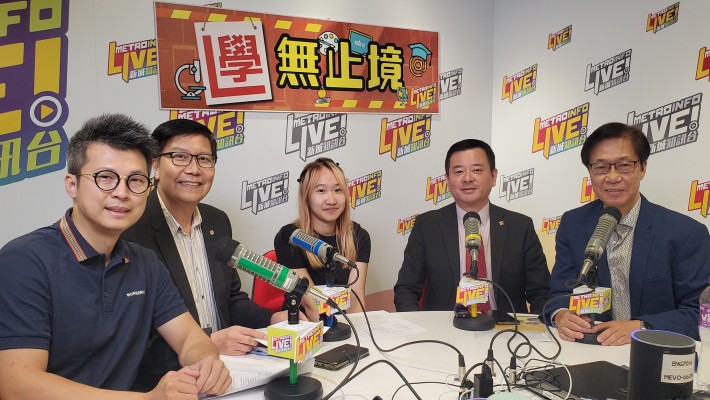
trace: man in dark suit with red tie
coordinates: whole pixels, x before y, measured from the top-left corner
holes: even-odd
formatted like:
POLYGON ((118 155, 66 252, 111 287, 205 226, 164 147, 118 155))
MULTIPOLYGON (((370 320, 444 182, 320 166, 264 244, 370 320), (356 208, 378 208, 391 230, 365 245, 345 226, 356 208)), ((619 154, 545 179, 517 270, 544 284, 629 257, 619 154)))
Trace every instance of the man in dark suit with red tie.
MULTIPOLYGON (((394 300, 397 311, 434 310, 453 310, 456 302, 456 289, 462 276, 468 269, 464 237, 463 217, 468 212, 477 212, 481 218, 482 247, 478 258, 478 276, 492 280, 506 291, 517 313, 540 313, 548 297, 550 277, 542 247, 529 217, 491 204, 488 198, 497 178, 494 153, 488 143, 475 139, 465 139, 452 145, 447 153, 445 164, 448 186, 455 202, 440 209, 429 211, 418 216, 404 252, 404 258, 394 290, 394 300)), ((479 310, 491 308, 507 312, 512 311, 509 302, 496 286, 487 305, 479 306, 479 310)))

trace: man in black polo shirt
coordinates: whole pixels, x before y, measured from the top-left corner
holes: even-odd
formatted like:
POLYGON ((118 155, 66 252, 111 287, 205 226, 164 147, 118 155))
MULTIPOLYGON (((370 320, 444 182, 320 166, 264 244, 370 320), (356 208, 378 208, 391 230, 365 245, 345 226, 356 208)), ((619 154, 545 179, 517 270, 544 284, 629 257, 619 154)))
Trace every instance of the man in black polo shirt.
POLYGON ((120 239, 121 233, 137 221, 145 208, 151 162, 156 147, 144 126, 123 115, 104 115, 90 120, 72 137, 67 150, 68 173, 65 177, 65 187, 74 204, 58 222, 13 240, 0 250, 0 398, 47 399, 157 399, 180 395, 196 399, 198 393, 222 394, 228 387, 232 379, 219 358, 217 349, 189 314, 168 272, 154 253, 120 239), (179 355, 182 370, 167 373, 150 393, 116 392, 129 389, 133 381, 152 327, 156 328, 179 355))

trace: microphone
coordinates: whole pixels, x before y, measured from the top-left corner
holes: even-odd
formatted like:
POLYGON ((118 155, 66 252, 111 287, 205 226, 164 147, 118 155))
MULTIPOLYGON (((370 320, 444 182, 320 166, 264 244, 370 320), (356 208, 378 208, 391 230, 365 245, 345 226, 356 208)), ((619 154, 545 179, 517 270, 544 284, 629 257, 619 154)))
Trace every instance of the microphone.
POLYGON ((465 242, 466 246, 469 250, 471 259, 471 264, 470 275, 474 278, 478 278, 477 260, 481 246, 480 223, 481 223, 479 214, 475 212, 467 212, 463 218, 463 223, 465 231, 465 242))
POLYGON ((577 279, 580 283, 587 275, 591 268, 602 255, 609 240, 612 233, 621 219, 621 213, 619 209, 615 207, 606 207, 603 211, 589 241, 585 250, 583 267, 577 279))
POLYGON ((320 258, 327 259, 332 253, 332 258, 337 261, 347 265, 352 268, 357 268, 356 264, 340 254, 331 245, 321 240, 307 234, 299 228, 298 230, 295 226, 289 225, 282 232, 281 236, 282 240, 289 242, 292 245, 299 247, 320 257, 320 258))
POLYGON ((456 294, 456 304, 454 308, 453 326, 459 329, 473 331, 481 331, 493 329, 495 325, 494 317, 479 311, 478 305, 489 301, 489 283, 478 279, 478 270, 477 266, 478 256, 481 248, 480 217, 477 212, 467 212, 463 218, 463 222, 465 233, 465 245, 471 258, 470 271, 464 274, 459 283, 456 294))
MULTIPOLYGON (((266 281, 272 286, 290 293, 296 288, 298 283, 301 279, 296 272, 282 265, 277 263, 247 249, 237 241, 225 236, 219 239, 216 244, 215 256, 217 260, 225 263, 234 268, 240 269, 250 274, 258 277, 266 281)), ((336 308, 338 307, 330 298, 315 287, 309 286, 308 293, 320 300, 336 308)))

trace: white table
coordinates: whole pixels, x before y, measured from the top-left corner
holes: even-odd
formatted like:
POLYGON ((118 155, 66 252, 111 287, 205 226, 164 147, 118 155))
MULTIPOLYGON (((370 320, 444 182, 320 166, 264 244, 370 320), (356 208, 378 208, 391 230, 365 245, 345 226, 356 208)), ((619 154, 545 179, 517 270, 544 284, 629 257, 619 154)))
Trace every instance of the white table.
MULTIPOLYGON (((452 326, 453 312, 411 312, 390 314, 425 329, 421 332, 411 334, 404 332, 396 337, 391 334, 378 338, 377 323, 375 327, 375 340, 381 348, 388 349, 405 342, 426 339, 433 339, 447 342, 455 346, 464 354, 467 368, 485 359, 491 338, 498 331, 477 332, 463 331, 452 326)), ((357 370, 377 360, 386 359, 394 363, 410 383, 428 381, 451 381, 458 371, 458 358, 456 352, 440 344, 417 344, 387 353, 380 353, 368 339, 360 341, 362 346, 369 348, 370 356, 360 361, 357 370)), ((390 399, 395 390, 405 382, 387 365, 379 364, 370 368, 340 390, 332 399, 373 399, 377 394, 384 399, 390 399)), ((620 365, 628 365, 630 345, 611 347, 597 346, 561 341, 562 351, 557 361, 568 364, 576 364, 593 361, 604 360, 620 365)), ((317 368, 309 375, 321 381, 325 396, 346 376, 351 367, 349 366, 339 371, 328 371, 317 368)), ((413 386, 422 399, 433 399, 454 400, 458 396, 444 385, 425 384, 413 386)), ((511 357, 506 346, 510 334, 503 334, 494 342, 494 355, 504 368, 508 367, 511 357)), ((532 341, 545 355, 550 356, 556 352, 557 346, 554 342, 541 340, 544 334, 534 333, 532 341)), ((263 386, 222 397, 226 399, 263 399, 263 386)), ((414 395, 406 387, 396 394, 395 400, 415 399, 414 395)), ((365 325, 362 313, 348 315, 357 328, 365 325)), ((346 341, 324 343, 322 352, 344 343, 355 343, 354 336, 346 341)), ((372 319, 384 323, 388 318, 380 312, 373 315, 372 319)), ((501 373, 497 371, 495 383, 502 381, 501 373)), ((480 367, 468 376, 473 381, 473 373, 480 373, 480 367)), ((337 318, 344 322, 342 317, 337 318)))

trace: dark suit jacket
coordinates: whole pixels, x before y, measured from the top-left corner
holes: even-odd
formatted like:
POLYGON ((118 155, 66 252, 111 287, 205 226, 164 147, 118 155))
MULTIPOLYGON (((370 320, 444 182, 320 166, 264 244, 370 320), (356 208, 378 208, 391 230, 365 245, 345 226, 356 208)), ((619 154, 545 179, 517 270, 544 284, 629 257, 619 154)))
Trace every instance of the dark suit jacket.
MULTIPOLYGON (((225 212, 206 204, 199 204, 198 208, 202 217, 202 231, 208 258, 218 316, 223 327, 238 325, 254 328, 268 327, 273 312, 260 307, 250 299, 247 294, 241 291, 241 282, 236 270, 227 265, 216 260, 214 254, 216 241, 223 236, 232 237, 231 224, 225 212)), ((124 238, 154 251, 165 264, 185 301, 186 305, 193 318, 200 323, 195 303, 186 273, 176 246, 162 211, 156 191, 149 195, 145 211, 140 220, 123 234, 124 238)), ((134 386, 134 390, 152 390, 164 374, 171 370, 176 370, 180 368, 177 356, 157 332, 153 331, 134 386)))
MULTIPOLYGON (((698 340, 698 318, 699 296, 707 285, 710 274, 710 236, 706 227, 693 219, 650 202, 642 195, 639 215, 634 233, 629 280, 631 318, 646 321, 655 329, 666 330, 684 334, 698 340)), ((597 200, 589 204, 564 213, 556 237, 556 259, 551 282, 550 298, 570 293, 564 282, 576 279, 582 267, 585 248, 596 226, 603 209, 602 201, 597 200)), ((598 262, 598 284, 603 287, 612 287, 606 252, 598 262)), ((570 298, 566 297, 558 301, 553 301, 546 311, 547 321, 555 310, 568 307, 570 298)), ((608 319, 608 312, 599 319, 608 319)))
MULTIPOLYGON (((455 203, 417 216, 404 253, 404 259, 394 291, 395 305, 398 311, 419 311, 419 302, 426 281, 423 310, 454 310, 456 289, 460 280, 458 225, 455 203)), ((502 287, 510 297, 516 312, 528 312, 526 301, 530 304, 531 312, 539 314, 548 297, 550 277, 542 247, 529 217, 490 204, 490 228, 492 280, 502 287)), ((502 311, 512 311, 506 298, 496 286, 495 295, 497 307, 502 311)))

